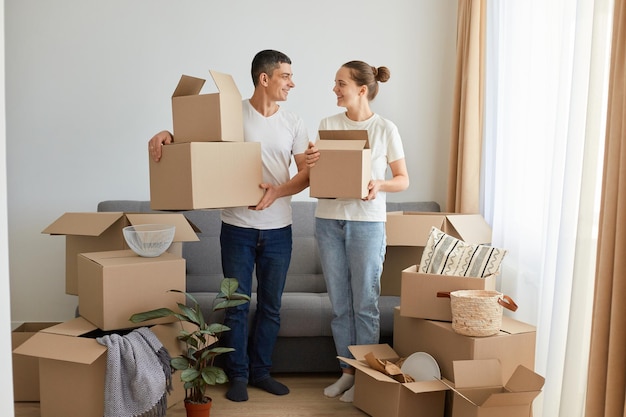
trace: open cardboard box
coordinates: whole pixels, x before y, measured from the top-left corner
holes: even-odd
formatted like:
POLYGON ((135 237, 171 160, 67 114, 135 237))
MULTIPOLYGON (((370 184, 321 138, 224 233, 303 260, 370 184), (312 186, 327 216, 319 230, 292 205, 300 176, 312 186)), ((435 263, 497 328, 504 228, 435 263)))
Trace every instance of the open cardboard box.
POLYGON ((464 214, 433 212, 418 212, 396 211, 387 213, 386 229, 387 241, 387 247, 381 280, 381 294, 401 296, 401 281, 402 271, 409 267, 420 263, 424 247, 426 246, 431 229, 434 226, 448 234, 469 243, 482 244, 487 244, 491 242, 491 228, 480 214, 464 214))
POLYGON ((353 198, 360 199, 366 197, 368 193, 368 185, 371 178, 371 151, 369 147, 367 130, 319 130, 319 139, 315 144, 320 153, 320 158, 316 164, 310 171, 310 196, 316 198, 353 198))
POLYGON ((201 142, 175 143, 162 146, 162 158, 158 163, 149 157, 150 183, 150 205, 152 210, 186 210, 254 206, 262 199, 264 191, 260 186, 263 181, 261 150, 261 144, 257 142, 201 142))
POLYGON ((421 381, 402 383, 381 372, 370 367, 365 359, 366 355, 371 352, 377 359, 390 361, 395 363, 400 359, 398 355, 389 345, 381 344, 379 345, 361 345, 348 347, 354 358, 339 357, 340 360, 354 367, 356 371, 354 405, 373 417, 432 417, 443 416, 445 403, 445 394, 449 388, 439 380, 421 381))
POLYGON ((187 142, 220 141, 244 142, 242 107, 242 97, 231 75, 213 71, 209 71, 218 90, 216 93, 200 94, 206 80, 186 75, 182 75, 172 97, 173 133, 177 143, 187 142))
MULTIPOLYGON (((13 389, 14 401, 19 402, 35 402, 39 401, 39 366, 37 358, 14 354, 12 356, 13 382, 13 389)), ((15 349, 39 331, 46 328, 59 324, 58 322, 27 322, 21 324, 12 330, 12 349, 15 349)))
MULTIPOLYGON (((107 358, 105 346, 99 344, 95 339, 101 335, 95 325, 80 317, 39 331, 14 350, 15 354, 38 358, 40 370, 40 408, 42 417, 73 417, 102 416, 104 412, 104 390, 107 358)), ((177 339, 181 326, 180 322, 153 326, 151 329, 168 351, 172 357, 180 355, 184 347, 177 339)), ((185 392, 179 373, 174 373, 172 379, 174 389, 168 397, 168 408, 184 400, 185 392)))
POLYGON ((182 256, 182 242, 200 241, 197 235, 198 228, 186 219, 184 215, 179 213, 134 213, 112 212, 69 212, 64 214, 43 230, 42 233, 53 235, 66 235, 66 294, 78 295, 77 256, 80 253, 127 249, 128 247, 123 236, 123 228, 130 225, 149 224, 170 224, 175 225, 175 233, 173 242, 168 251, 182 256))
POLYGON ((454 361, 455 382, 452 384, 444 381, 454 392, 452 407, 452 417, 494 417, 498 416, 517 417, 529 417, 532 413, 532 402, 541 392, 545 379, 531 370, 521 365, 517 367, 513 374, 507 379, 503 377, 499 361, 495 359, 488 359, 484 360, 454 361))
POLYGON ((406 356, 417 351, 426 352, 433 356, 438 363, 443 377, 449 380, 455 381, 455 374, 453 370, 453 362, 459 360, 492 359, 499 359, 502 377, 508 379, 520 364, 529 369, 534 369, 535 357, 536 327, 503 315, 500 333, 486 337, 471 337, 458 334, 452 329, 451 323, 417 318, 403 317, 400 313, 401 309, 397 306, 394 312, 394 321, 393 344, 396 351, 399 355, 406 356))
POLYGON ((437 297, 437 292, 449 292, 459 290, 496 290, 497 275, 490 275, 486 277, 464 277, 435 274, 426 274, 417 272, 417 265, 413 265, 401 272, 400 312, 402 316, 444 321, 452 321, 450 298, 437 297))
POLYGON ((142 323, 133 323, 128 319, 132 314, 164 307, 177 310, 177 303, 185 303, 185 294, 168 291, 173 290, 185 291, 186 285, 185 259, 167 252, 158 257, 151 258, 138 256, 131 250, 84 253, 78 255, 78 310, 81 316, 101 329, 106 331, 124 329, 176 321, 176 317, 167 317, 142 323))

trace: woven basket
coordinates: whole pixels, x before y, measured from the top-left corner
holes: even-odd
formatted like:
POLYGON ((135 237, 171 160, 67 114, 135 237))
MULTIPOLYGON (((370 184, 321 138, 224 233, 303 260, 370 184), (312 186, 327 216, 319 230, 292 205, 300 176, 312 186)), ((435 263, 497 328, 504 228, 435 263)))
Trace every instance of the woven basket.
POLYGON ((458 290, 447 293, 439 293, 438 296, 449 296, 451 301, 452 323, 452 328, 456 333, 468 336, 477 336, 481 337, 494 335, 500 331, 502 320, 503 307, 513 311, 517 310, 517 306, 511 298, 497 291, 481 290, 458 290))

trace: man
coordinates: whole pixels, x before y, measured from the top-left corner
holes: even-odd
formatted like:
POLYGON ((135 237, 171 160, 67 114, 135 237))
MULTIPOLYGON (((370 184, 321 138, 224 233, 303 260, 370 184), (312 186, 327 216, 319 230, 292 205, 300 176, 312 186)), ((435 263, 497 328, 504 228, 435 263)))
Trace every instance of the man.
MULTIPOLYGON (((227 310, 225 323, 232 330, 224 333, 223 339, 225 346, 235 347, 235 351, 226 355, 226 371, 231 383, 226 395, 232 401, 248 401, 247 383, 277 395, 289 394, 289 388, 270 376, 271 357, 280 326, 281 299, 291 258, 292 240, 291 196, 305 189, 308 185, 308 170, 306 166, 304 153, 309 143, 307 131, 301 118, 279 106, 278 102, 287 100, 288 94, 295 85, 292 79, 291 60, 283 53, 272 50, 265 50, 258 53, 252 61, 251 72, 254 85, 253 95, 243 102, 244 139, 248 142, 260 142, 262 151, 264 196, 255 207, 240 207, 224 209, 222 213, 221 247, 223 275, 239 279, 240 291, 251 295, 253 282, 252 275, 255 268, 258 285, 256 313, 249 329, 248 324, 249 303, 227 310), (289 171, 292 154, 297 166, 297 172, 292 178, 289 171)), ((161 145, 173 142, 172 135, 166 130, 154 136, 149 143, 151 156, 157 161, 161 158, 161 145)))

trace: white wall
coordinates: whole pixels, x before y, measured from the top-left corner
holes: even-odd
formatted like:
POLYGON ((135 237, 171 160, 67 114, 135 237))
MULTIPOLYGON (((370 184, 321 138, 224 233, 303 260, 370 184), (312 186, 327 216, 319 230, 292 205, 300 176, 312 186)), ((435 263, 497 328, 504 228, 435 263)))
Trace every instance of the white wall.
MULTIPOLYGON (((296 87, 285 106, 303 116, 313 139, 320 118, 338 112, 332 90, 336 69, 347 60, 361 59, 377 66, 389 66, 392 76, 382 87, 373 109, 396 122, 402 135, 412 184, 406 192, 390 196, 390 200, 435 200, 444 207, 456 38, 456 0, 358 0, 287 3, 275 0, 230 2, 143 0, 130 1, 40 0, 5 0, 8 200, 10 276, 13 321, 63 321, 73 316, 77 298, 64 294, 64 238, 40 234, 45 227, 66 211, 95 211, 98 201, 109 199, 149 199, 146 141, 158 130, 171 128, 171 95, 182 73, 208 78, 208 68, 232 74, 245 98, 252 93, 249 66, 255 52, 268 48, 282 50, 292 58, 296 87)), ((306 190, 295 199, 308 199, 306 190)))

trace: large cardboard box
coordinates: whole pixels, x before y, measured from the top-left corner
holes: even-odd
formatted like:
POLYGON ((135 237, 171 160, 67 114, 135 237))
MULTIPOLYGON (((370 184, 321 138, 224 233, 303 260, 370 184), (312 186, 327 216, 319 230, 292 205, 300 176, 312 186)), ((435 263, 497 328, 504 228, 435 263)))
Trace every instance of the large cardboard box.
POLYGON ((532 415, 532 402, 541 392, 545 379, 531 370, 523 366, 518 366, 510 378, 503 378, 499 361, 495 359, 488 359, 484 360, 454 361, 455 384, 450 386, 454 393, 452 405, 452 417, 528 417, 532 415))
POLYGON ((149 162, 150 178, 150 201, 152 210, 184 210, 254 206, 263 198, 263 190, 259 187, 263 180, 261 149, 261 144, 256 142, 192 142, 190 143, 174 143, 163 146, 161 161, 155 162, 151 157, 149 162))
POLYGON ((78 288, 79 314, 102 330, 116 330, 176 321, 175 317, 168 317, 143 323, 132 323, 129 319, 132 314, 164 307, 176 310, 178 302, 185 303, 184 294, 168 291, 173 290, 185 291, 186 285, 185 259, 167 252, 158 257, 151 258, 139 256, 130 250, 87 253, 78 254, 78 288))
POLYGON ((310 196, 317 198, 350 198, 361 199, 368 195, 368 185, 371 178, 371 151, 369 147, 367 130, 320 130, 316 145, 320 153, 320 159, 310 171, 310 196))
POLYGON ((497 275, 491 275, 484 277, 464 277, 434 274, 417 273, 417 264, 402 271, 401 278, 400 312, 402 316, 445 321, 452 321, 450 297, 437 297, 437 292, 449 292, 459 290, 496 290, 497 275))
POLYGON ((469 243, 482 244, 487 244, 491 242, 491 228, 480 214, 457 214, 453 213, 396 211, 387 213, 386 229, 387 241, 387 247, 381 282, 381 294, 401 296, 401 279, 402 271, 413 265, 419 264, 432 227, 436 227, 446 233, 469 243))
POLYGON ((338 358, 356 369, 354 405, 373 417, 434 417, 443 416, 447 386, 437 379, 406 383, 402 383, 381 372, 370 367, 365 359, 365 355, 371 352, 377 359, 390 361, 396 363, 399 359, 398 354, 388 345, 362 345, 349 347, 354 359, 342 357, 338 358))
MULTIPOLYGON (((104 412, 104 392, 107 358, 105 346, 99 344, 95 339, 102 334, 95 325, 80 317, 51 327, 38 332, 13 351, 17 354, 39 358, 40 376, 40 411, 42 417, 93 417, 102 416, 104 412)), ((177 356, 181 354, 183 347, 177 339, 180 329, 180 323, 170 323, 172 324, 152 326, 151 329, 167 349, 171 356, 177 356)), ((175 373, 172 379, 174 388, 168 399, 168 408, 184 399, 185 393, 179 378, 175 373)))
POLYGON ((128 249, 122 230, 125 226, 144 224, 170 224, 175 225, 175 234, 173 242, 168 251, 182 256, 182 242, 199 241, 197 227, 187 220, 182 213, 134 213, 112 212, 69 212, 64 214, 47 227, 42 233, 53 235, 66 235, 66 293, 72 295, 78 295, 77 262, 77 255, 81 253, 128 249))
MULTIPOLYGON (((19 402, 35 402, 39 401, 39 370, 38 359, 21 355, 13 354, 12 357, 13 381, 13 387, 14 401, 19 402)), ((39 331, 57 324, 57 322, 26 322, 13 329, 12 334, 12 349, 15 349, 39 331)))
POLYGON ((214 93, 200 94, 205 83, 204 79, 183 75, 180 80, 172 96, 173 132, 176 142, 228 141, 239 142, 244 142, 242 107, 242 97, 233 79, 230 75, 213 71, 209 71, 219 92, 214 93))
POLYGON ((534 371, 535 355, 536 327, 504 315, 500 332, 495 335, 487 337, 470 337, 458 334, 452 329, 452 323, 400 316, 400 308, 396 307, 394 314, 394 323, 393 344, 394 348, 399 355, 406 356, 414 352, 421 351, 426 352, 433 356, 438 363, 444 378, 454 381, 455 376, 453 368, 454 361, 461 360, 488 359, 499 359, 503 378, 508 379, 520 364, 534 371))

